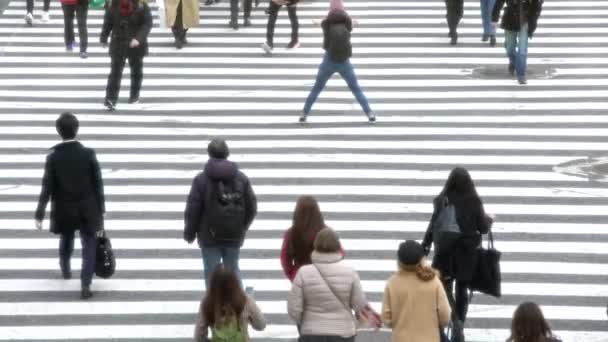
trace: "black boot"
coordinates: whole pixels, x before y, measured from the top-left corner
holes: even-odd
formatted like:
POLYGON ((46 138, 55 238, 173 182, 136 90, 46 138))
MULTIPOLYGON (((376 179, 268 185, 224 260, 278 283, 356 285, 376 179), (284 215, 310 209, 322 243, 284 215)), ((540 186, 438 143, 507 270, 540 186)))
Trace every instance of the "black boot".
POLYGON ((451 35, 450 45, 456 45, 458 40, 458 35, 456 31, 454 31, 451 35))
POLYGON ((81 299, 85 300, 90 298, 94 295, 93 294, 90 289, 90 286, 84 286, 84 284, 81 288, 81 299))
POLYGON ((454 320, 453 322, 452 335, 451 342, 465 342, 464 333, 464 325, 462 321, 458 320, 454 320))
POLYGON ((213 0, 206 0, 204 4, 205 6, 209 6, 213 4, 214 3, 213 0))

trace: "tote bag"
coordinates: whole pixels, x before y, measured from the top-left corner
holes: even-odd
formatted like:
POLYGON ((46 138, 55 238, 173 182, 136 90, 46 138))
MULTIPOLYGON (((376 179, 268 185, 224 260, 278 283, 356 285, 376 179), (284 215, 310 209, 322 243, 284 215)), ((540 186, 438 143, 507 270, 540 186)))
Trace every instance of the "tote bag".
POLYGON ((501 277, 500 264, 501 252, 495 249, 492 232, 490 229, 488 236, 488 248, 484 250, 483 246, 476 250, 478 262, 476 271, 473 276, 470 286, 471 286, 471 290, 480 292, 497 298, 501 297, 501 277))

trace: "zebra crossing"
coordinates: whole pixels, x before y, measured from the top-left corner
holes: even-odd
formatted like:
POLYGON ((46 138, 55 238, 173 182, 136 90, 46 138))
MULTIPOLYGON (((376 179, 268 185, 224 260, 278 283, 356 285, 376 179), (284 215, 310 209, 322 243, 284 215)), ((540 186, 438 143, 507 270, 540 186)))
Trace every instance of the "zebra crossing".
MULTIPOLYGON (((348 0, 345 8, 361 24, 353 30, 354 64, 361 84, 379 121, 371 127, 341 79, 332 78, 313 109, 306 127, 295 123, 321 59, 321 30, 311 22, 326 15, 326 1, 302 2, 298 8, 301 48, 289 52, 279 47, 289 42, 289 24, 286 13, 279 13, 273 58, 265 56, 259 46, 264 40, 266 18, 261 7, 254 11, 252 28, 228 29, 228 4, 225 0, 213 6, 201 8, 201 27, 189 31, 189 45, 176 52, 169 30, 159 28, 156 3, 150 3, 156 22, 150 37, 150 54, 145 60, 141 104, 125 104, 130 79, 124 76, 122 96, 116 113, 104 112, 102 103, 109 63, 107 52, 97 43, 102 17, 101 10, 89 10, 89 59, 83 60, 63 50, 63 17, 58 1, 51 4, 51 22, 24 27, 25 2, 13 0, 0 16, 0 299, 0 341, 191 341, 196 310, 204 289, 200 250, 181 239, 185 201, 191 181, 206 161, 205 146, 210 137, 220 135, 228 139, 232 157, 251 178, 259 201, 259 212, 241 252, 241 266, 245 285, 255 287, 255 296, 270 323, 265 332, 251 332, 255 342, 292 341, 298 332, 286 314, 286 292, 290 288, 280 269, 279 248, 298 194, 315 194, 330 226, 338 230, 347 253, 346 261, 359 271, 367 297, 379 309, 385 281, 396 268, 395 251, 400 240, 421 238, 431 213, 433 196, 439 192, 452 166, 463 165, 471 171, 488 211, 498 216, 494 229, 496 247, 502 251, 503 296, 500 300, 476 294, 469 311, 466 329, 467 341, 505 341, 514 307, 526 299, 539 303, 555 331, 565 341, 608 342, 606 303, 608 296, 608 182, 559 172, 576 162, 602 159, 608 148, 608 0, 558 0, 545 2, 538 30, 529 47, 529 84, 523 87, 507 76, 504 49, 482 44, 478 2, 467 2, 457 47, 448 46, 443 1, 397 0, 348 0), (75 112, 81 121, 80 139, 96 150, 103 170, 107 203, 106 225, 118 259, 117 272, 111 280, 94 279, 92 301, 78 300, 79 280, 61 281, 57 258, 57 240, 46 232, 35 232, 33 218, 46 150, 57 142, 53 122, 64 109, 75 112)), ((362 332, 361 341, 388 340, 388 332, 362 332)), ((72 265, 78 271, 80 262, 78 245, 72 265)))

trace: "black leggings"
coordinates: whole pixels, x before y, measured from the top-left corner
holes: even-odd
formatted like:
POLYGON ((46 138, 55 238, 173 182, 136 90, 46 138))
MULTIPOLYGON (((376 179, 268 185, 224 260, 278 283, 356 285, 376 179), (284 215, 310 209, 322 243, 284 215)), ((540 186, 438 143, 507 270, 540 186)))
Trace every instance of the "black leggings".
POLYGON ((463 16, 463 0, 445 0, 446 10, 446 17, 450 33, 456 32, 459 23, 463 16))
MULTIPOLYGON (((33 13, 34 7, 34 0, 26 0, 26 9, 27 13, 33 13)), ((43 3, 43 10, 46 12, 48 12, 50 8, 50 0, 44 0, 43 3)))
MULTIPOLYGON (((267 27, 267 43, 271 46, 273 46, 273 42, 275 26, 279 10, 282 6, 270 1, 269 16, 267 27)), ((288 11, 289 18, 291 25, 291 41, 293 42, 298 41, 298 36, 299 24, 296 9, 297 4, 292 6, 286 6, 288 11)))
POLYGON ((469 287, 466 282, 459 281, 452 278, 443 278, 442 282, 448 298, 448 300, 452 309, 452 320, 459 320, 465 323, 468 309, 469 299, 468 289, 469 287), (455 286, 455 298, 454 295, 454 283, 456 283, 455 286))
POLYGON ((78 4, 74 5, 61 4, 64 15, 64 39, 66 46, 73 43, 75 41, 74 32, 74 18, 76 15, 80 44, 80 52, 86 52, 88 44, 87 19, 88 3, 89 2, 81 0, 78 4))

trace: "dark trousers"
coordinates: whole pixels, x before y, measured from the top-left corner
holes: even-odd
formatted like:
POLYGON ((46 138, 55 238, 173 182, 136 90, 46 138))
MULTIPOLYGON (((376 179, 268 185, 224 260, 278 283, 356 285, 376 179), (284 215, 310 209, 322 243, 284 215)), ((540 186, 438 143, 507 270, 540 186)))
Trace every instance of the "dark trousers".
POLYGON ((66 46, 73 43, 75 41, 74 32, 74 18, 76 14, 76 17, 80 43, 80 52, 86 52, 88 44, 87 18, 88 8, 88 1, 80 0, 78 4, 74 5, 70 5, 62 4, 62 8, 64 16, 64 38, 66 46))
MULTIPOLYGON (((81 231, 80 236, 82 248, 82 257, 81 280, 82 286, 90 286, 95 269, 96 255, 96 238, 95 234, 88 234, 81 231)), ((68 233, 62 233, 60 236, 59 250, 60 266, 63 271, 70 271, 70 260, 73 252, 75 232, 70 232, 68 233)))
MULTIPOLYGON (((26 9, 27 13, 33 13, 34 7, 34 0, 26 0, 26 9)), ((44 0, 43 3, 43 9, 45 12, 49 11, 50 7, 50 0, 44 0)))
POLYGON ((127 56, 126 54, 114 53, 111 57, 111 71, 108 80, 106 91, 106 99, 116 103, 119 95, 120 88, 123 71, 127 59, 128 59, 130 70, 131 79, 130 98, 138 98, 143 78, 143 56, 136 53, 132 53, 127 56))
POLYGON ((181 0, 176 11, 176 18, 172 27, 172 32, 176 41, 184 41, 188 30, 184 28, 183 23, 183 16, 182 9, 183 11, 182 2, 181 0))
POLYGON ((456 280, 452 278, 444 278, 442 280, 445 291, 452 309, 452 316, 454 320, 459 320, 465 323, 468 309, 469 300, 468 289, 468 284, 464 282, 456 280), (455 296, 454 293, 454 282, 455 284, 455 296))
POLYGON ((451 33, 455 33, 458 25, 463 16, 463 0, 445 0, 446 10, 446 17, 448 25, 449 31, 451 33))
MULTIPOLYGON (((233 23, 237 23, 238 21, 239 4, 239 0, 230 0, 230 4, 231 22, 233 23)), ((252 0, 243 0, 244 10, 243 16, 245 20, 251 17, 252 7, 252 0)))
MULTIPOLYGON (((273 41, 275 26, 279 10, 282 6, 275 3, 271 1, 270 3, 268 23, 267 24, 267 43, 271 46, 273 46, 273 41)), ((288 13, 291 25, 291 41, 298 41, 298 34, 299 26, 296 9, 296 5, 291 6, 287 6, 288 13)))

